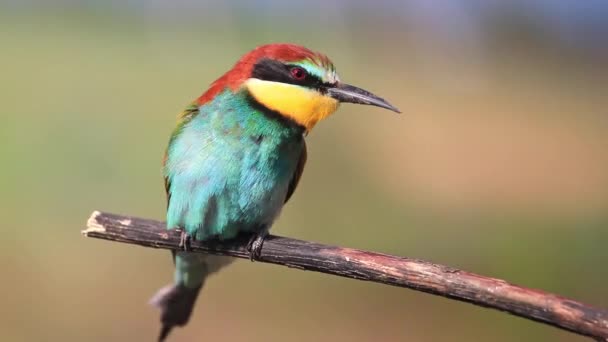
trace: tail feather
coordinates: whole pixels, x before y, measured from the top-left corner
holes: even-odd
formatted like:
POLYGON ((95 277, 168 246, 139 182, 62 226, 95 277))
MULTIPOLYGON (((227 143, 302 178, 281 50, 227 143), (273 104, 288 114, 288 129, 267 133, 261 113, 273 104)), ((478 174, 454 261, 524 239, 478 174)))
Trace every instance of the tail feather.
POLYGON ((168 325, 163 325, 157 341, 159 342, 163 342, 169 334, 173 327, 168 325))
POLYGON ((197 297, 202 285, 195 288, 189 288, 180 284, 171 284, 159 290, 150 301, 150 304, 158 307, 161 311, 161 319, 162 327, 158 339, 159 342, 164 341, 169 334, 173 327, 187 324, 192 312, 197 297))
POLYGON ((232 262, 233 258, 181 252, 174 253, 175 269, 175 283, 161 288, 153 297, 150 301, 150 304, 157 307, 161 310, 161 319, 162 327, 158 339, 159 342, 164 341, 175 326, 182 326, 186 325, 192 313, 195 302, 202 287, 208 275, 216 272, 226 265, 232 262))

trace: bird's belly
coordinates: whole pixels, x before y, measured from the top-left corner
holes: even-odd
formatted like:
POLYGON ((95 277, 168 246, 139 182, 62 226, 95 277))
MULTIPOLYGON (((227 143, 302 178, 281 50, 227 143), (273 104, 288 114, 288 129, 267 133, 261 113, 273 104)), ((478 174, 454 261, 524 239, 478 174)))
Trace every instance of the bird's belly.
POLYGON ((266 225, 270 225, 279 214, 284 202, 290 178, 278 170, 274 171, 264 170, 252 170, 242 175, 238 187, 238 191, 232 191, 228 190, 226 196, 231 198, 231 203, 233 203, 233 210, 238 211, 240 217, 234 222, 239 226, 238 231, 254 231, 266 225))
POLYGON ((240 232, 251 232, 269 227, 278 215, 284 203, 289 184, 297 163, 290 146, 289 150, 280 150, 264 153, 258 149, 242 149, 219 155, 208 155, 203 159, 191 158, 188 163, 182 165, 183 169, 173 175, 171 182, 171 194, 167 216, 168 228, 182 227, 197 239, 202 240, 213 238, 229 239, 234 237, 240 232))

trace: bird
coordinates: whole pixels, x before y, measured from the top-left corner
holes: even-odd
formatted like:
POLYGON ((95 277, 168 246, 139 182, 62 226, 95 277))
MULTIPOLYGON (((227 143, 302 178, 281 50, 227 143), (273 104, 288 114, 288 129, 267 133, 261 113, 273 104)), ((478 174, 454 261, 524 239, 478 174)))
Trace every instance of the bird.
POLYGON ((157 341, 164 341, 174 327, 187 325, 192 313, 196 299, 208 276, 229 264, 233 258, 188 252, 191 241, 226 240, 235 238, 241 234, 249 234, 251 238, 247 247, 252 260, 260 257, 264 239, 282 208, 292 196, 302 175, 307 158, 305 138, 315 125, 335 112, 341 103, 350 103, 376 106, 400 113, 398 109, 385 100, 361 88, 344 83, 340 79, 332 62, 326 55, 295 44, 275 43, 259 46, 242 56, 230 70, 213 82, 209 88, 179 114, 176 126, 170 137, 163 162, 163 172, 167 201, 166 228, 182 230, 181 250, 171 251, 175 267, 173 283, 161 288, 149 302, 160 309, 162 327, 157 341))

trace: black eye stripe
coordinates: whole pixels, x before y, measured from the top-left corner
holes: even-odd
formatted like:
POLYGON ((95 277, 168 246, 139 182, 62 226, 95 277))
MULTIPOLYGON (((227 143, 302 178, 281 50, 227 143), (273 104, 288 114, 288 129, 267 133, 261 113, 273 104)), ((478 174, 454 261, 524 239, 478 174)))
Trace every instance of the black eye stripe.
POLYGON ((323 86, 323 82, 318 77, 309 73, 303 68, 302 69, 306 72, 306 76, 301 81, 294 78, 291 73, 291 68, 295 67, 299 67, 298 65, 284 64, 278 61, 265 58, 257 62, 254 66, 251 77, 263 80, 299 85, 317 89, 323 86))

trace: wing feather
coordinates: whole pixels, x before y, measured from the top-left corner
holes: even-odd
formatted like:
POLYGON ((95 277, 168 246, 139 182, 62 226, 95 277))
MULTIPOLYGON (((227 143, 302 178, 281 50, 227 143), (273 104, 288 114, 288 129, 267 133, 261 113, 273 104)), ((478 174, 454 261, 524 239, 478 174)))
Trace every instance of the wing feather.
POLYGON ((290 199, 294 192, 300 180, 306 163, 307 157, 307 149, 306 144, 304 139, 303 142, 303 147, 296 169, 292 178, 289 185, 285 201, 285 203, 290 199))

